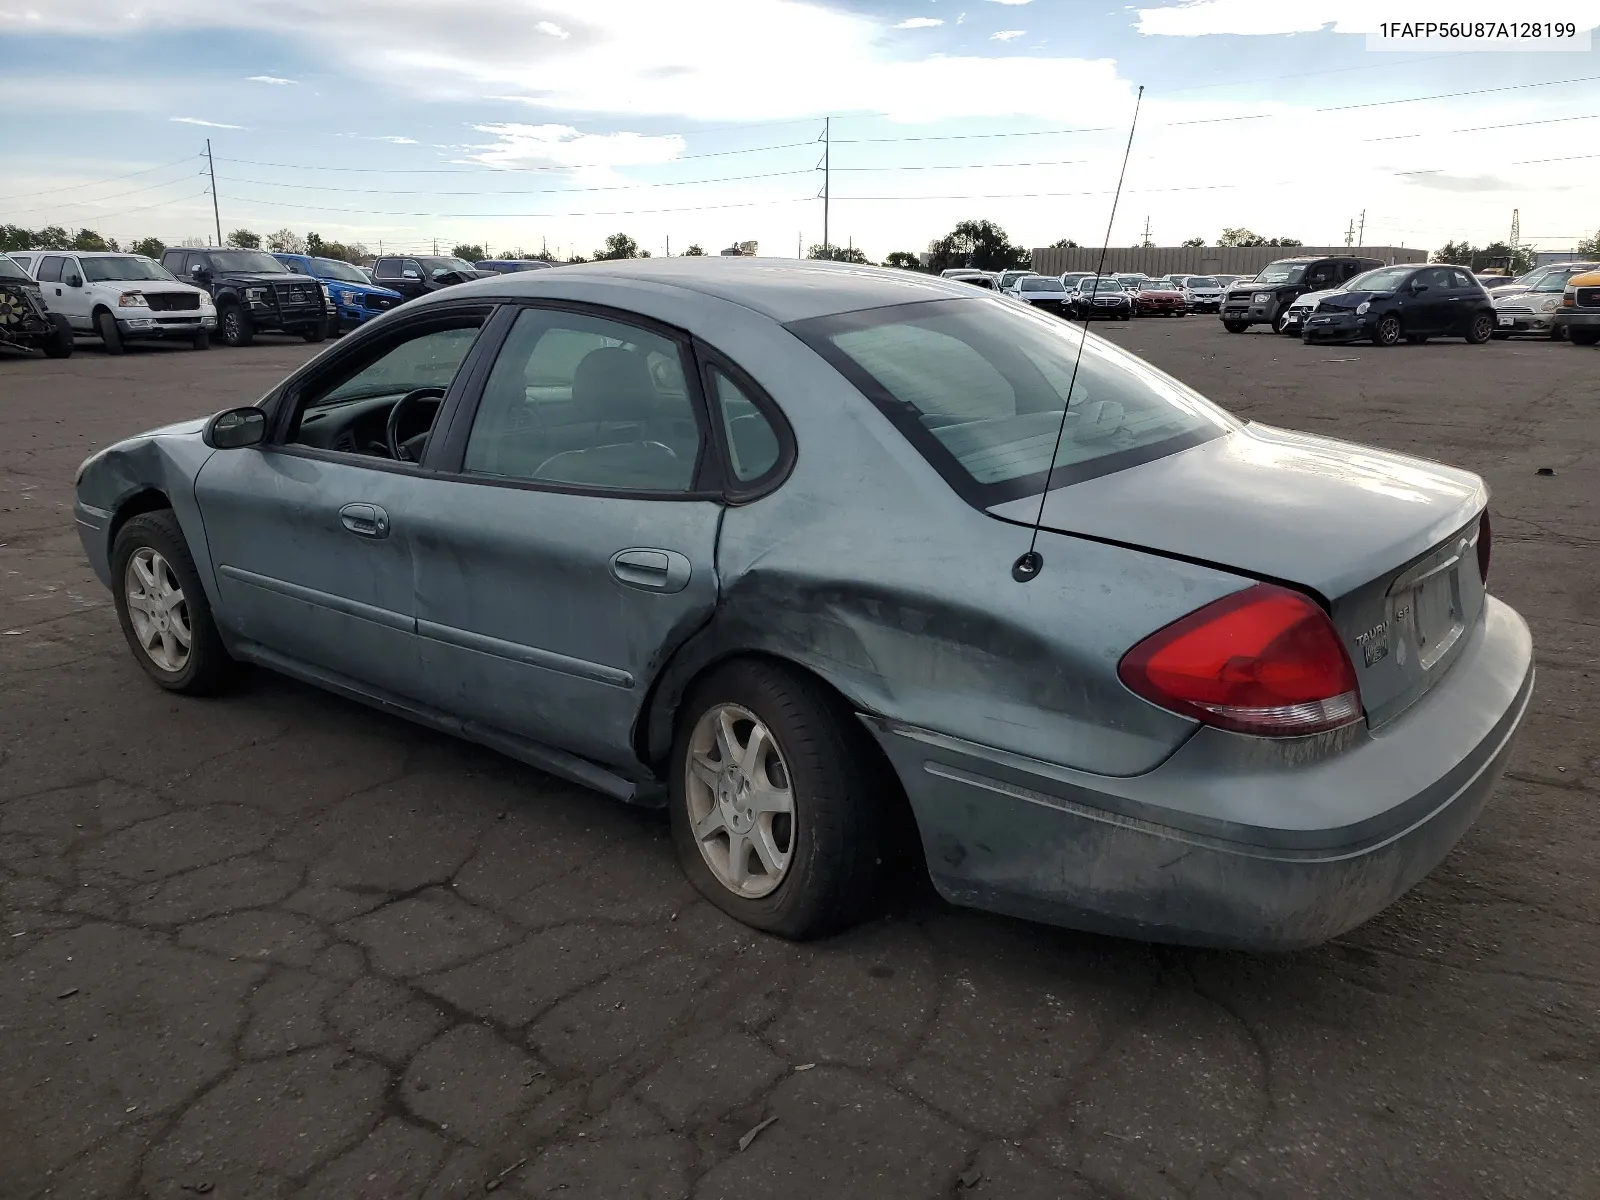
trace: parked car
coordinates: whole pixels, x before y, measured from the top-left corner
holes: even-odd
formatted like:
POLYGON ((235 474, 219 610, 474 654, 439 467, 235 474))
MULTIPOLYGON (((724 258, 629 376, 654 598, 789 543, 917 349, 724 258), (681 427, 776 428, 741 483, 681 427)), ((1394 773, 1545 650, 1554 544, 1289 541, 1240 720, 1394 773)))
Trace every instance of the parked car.
POLYGON ((217 326, 217 313, 207 292, 178 280, 154 260, 139 255, 104 252, 52 251, 43 253, 34 260, 34 276, 40 284, 45 303, 52 312, 62 314, 75 332, 99 337, 110 354, 123 354, 126 342, 141 340, 184 340, 197 350, 209 347, 210 331, 217 326))
POLYGON ((1192 312, 1219 312, 1224 292, 1222 284, 1214 277, 1198 275, 1186 275, 1179 282, 1188 310, 1192 312))
POLYGON ((1600 341, 1600 269, 1568 278, 1564 288, 1562 304, 1556 315, 1557 325, 1573 344, 1583 346, 1592 346, 1600 341))
POLYGON ((1242 333, 1255 324, 1267 324, 1279 333, 1288 308, 1303 293, 1337 288, 1356 275, 1384 265, 1375 259, 1350 256, 1322 257, 1305 256, 1274 261, 1248 282, 1237 282, 1227 290, 1220 313, 1224 328, 1231 333, 1242 333))
POLYGON ((1136 289, 1149 280, 1150 277, 1142 273, 1119 273, 1114 277, 1131 291, 1136 289))
POLYGON ((1082 280, 1095 277, 1095 272, 1074 271, 1063 273, 1058 277, 1068 292, 1075 291, 1078 285, 1082 280))
POLYGON ((1304 319, 1315 311, 1321 300, 1334 295, 1343 288, 1337 288, 1303 294, 1295 299, 1285 312, 1278 331, 1286 335, 1298 336, 1303 332, 1304 319))
POLYGON ((216 305, 216 323, 224 343, 232 347, 249 346, 258 332, 280 332, 301 336, 306 342, 320 342, 326 338, 331 300, 325 285, 286 270, 272 255, 264 251, 226 248, 169 248, 163 254, 162 265, 179 279, 188 280, 209 293, 216 305))
POLYGON ((1493 292, 1499 289, 1516 286, 1520 281, 1505 275, 1480 275, 1475 276, 1476 281, 1487 291, 1493 292))
POLYGON ((12 257, 0 256, 0 347, 24 351, 41 350, 50 358, 69 358, 74 350, 73 331, 63 315, 49 311, 44 301, 39 283, 31 278, 12 257))
POLYGON ((16 264, 31 278, 36 264, 45 251, 9 251, 7 256, 16 264))
POLYGON ((1133 302, 1131 293, 1116 277, 1091 277, 1080 281, 1071 298, 1072 314, 1081 319, 1087 320, 1098 317, 1122 320, 1130 320, 1133 314, 1133 302))
POLYGON ((374 281, 399 293, 409 300, 449 287, 478 279, 492 277, 493 272, 481 272, 463 259, 445 256, 390 256, 377 259, 374 266, 374 281))
POLYGON ((223 686, 235 662, 253 662, 498 750, 618 798, 667 806, 679 863, 707 900, 754 928, 800 938, 847 926, 867 907, 895 821, 913 822, 937 889, 956 903, 1143 938, 1272 949, 1318 944, 1369 918, 1424 877, 1473 823, 1505 766, 1533 688, 1532 642, 1523 619, 1489 592, 1488 489, 1471 471, 1245 422, 1102 338, 910 273, 821 263, 653 259, 515 275, 441 291, 357 331, 252 404, 131 438, 90 457, 77 473, 75 524, 139 665, 162 689, 197 694, 223 686))
POLYGON ((300 254, 277 253, 273 256, 287 271, 315 279, 326 288, 334 306, 334 314, 329 329, 330 334, 337 335, 346 332, 402 303, 404 299, 398 291, 376 285, 357 267, 343 261, 300 254))
POLYGON ((1017 281, 1013 296, 1035 308, 1065 317, 1071 315, 1070 296, 1060 280, 1052 276, 1034 276, 1025 276, 1017 281))
POLYGON ((1132 287, 1133 314, 1140 316, 1185 316, 1188 311, 1183 291, 1168 280, 1146 279, 1132 287))
POLYGON ((1496 339, 1525 334, 1559 339, 1565 336, 1565 327, 1557 324, 1554 318, 1561 305, 1566 283, 1569 279, 1600 268, 1600 263, 1560 263, 1540 267, 1506 286, 1497 289, 1490 295, 1497 314, 1496 339))
POLYGON ((962 275, 980 273, 976 268, 963 267, 944 268, 940 273, 942 278, 950 278, 962 275))
POLYGON ((1400 265, 1373 270, 1350 281, 1343 290, 1321 301, 1314 313, 1305 318, 1301 337, 1306 343, 1371 339, 1376 345, 1391 346, 1402 340, 1419 344, 1434 336, 1459 336, 1474 344, 1487 343, 1496 327, 1495 309, 1488 295, 1465 268, 1441 265, 1400 265))
POLYGON ((513 273, 525 271, 548 269, 554 265, 550 262, 537 259, 505 259, 503 260, 485 260, 474 263, 474 269, 484 273, 513 273))
POLYGON ((984 289, 989 291, 998 292, 1000 288, 995 276, 988 273, 973 271, 948 277, 954 282, 966 284, 984 289))
POLYGON ((1003 291, 1011 290, 1017 280, 1025 276, 1029 276, 1035 274, 1031 270, 1013 269, 1008 269, 995 274, 997 289, 1003 291))

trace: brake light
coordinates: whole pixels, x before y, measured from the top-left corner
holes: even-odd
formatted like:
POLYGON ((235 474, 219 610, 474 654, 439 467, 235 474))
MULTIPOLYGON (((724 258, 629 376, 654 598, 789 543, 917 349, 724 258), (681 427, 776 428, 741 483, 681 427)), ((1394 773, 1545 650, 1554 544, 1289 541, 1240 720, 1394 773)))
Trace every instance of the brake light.
POLYGON ((1490 518, 1486 509, 1481 518, 1477 543, 1477 556, 1481 579, 1486 587, 1490 567, 1492 535, 1490 518))
POLYGON ((1353 666, 1327 614, 1304 594, 1273 585, 1258 584, 1208 605, 1156 632, 1124 655, 1117 670, 1124 685, 1151 703, 1219 728, 1263 736, 1294 736, 1330 730, 1359 719, 1362 709, 1353 666))

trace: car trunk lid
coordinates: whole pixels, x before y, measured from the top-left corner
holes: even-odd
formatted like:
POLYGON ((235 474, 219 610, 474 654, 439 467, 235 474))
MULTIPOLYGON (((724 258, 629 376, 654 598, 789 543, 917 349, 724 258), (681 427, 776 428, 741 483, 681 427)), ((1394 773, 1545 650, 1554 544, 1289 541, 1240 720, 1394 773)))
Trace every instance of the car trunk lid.
MULTIPOLYGON (((1447 671, 1485 604, 1476 552, 1479 519, 1487 503, 1487 490, 1473 473, 1335 440, 1252 424, 1176 454, 1051 491, 1044 504, 1044 527, 1228 568, 1252 577, 1286 583, 1314 593, 1325 602, 1357 671, 1369 724, 1381 725, 1413 702, 1447 671)), ((991 515, 1031 525, 1040 505, 1037 496, 994 506, 991 515)))

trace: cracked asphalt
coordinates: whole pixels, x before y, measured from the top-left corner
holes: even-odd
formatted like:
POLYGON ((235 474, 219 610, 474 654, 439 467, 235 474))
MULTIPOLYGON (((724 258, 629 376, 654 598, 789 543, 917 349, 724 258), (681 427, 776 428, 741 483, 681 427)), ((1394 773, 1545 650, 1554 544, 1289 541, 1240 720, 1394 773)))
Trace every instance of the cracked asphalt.
POLYGON ((793 946, 746 931, 696 899, 676 870, 665 823, 496 756, 261 672, 220 701, 174 699, 150 685, 128 654, 107 596, 85 566, 69 514, 73 469, 83 456, 122 435, 253 399, 312 351, 297 342, 198 353, 153 348, 112 359, 85 341, 71 361, 0 359, 0 1096, 0 1197, 402 1197, 893 1198, 1540 1197, 1600 1196, 1600 885, 1600 737, 1594 717, 1600 661, 1600 360, 1595 350, 1543 343, 1312 348, 1262 332, 1230 337, 1211 318, 1139 321, 1108 332, 1242 415, 1434 457, 1484 473, 1494 490, 1493 589, 1529 619, 1541 677, 1509 776, 1466 839, 1416 891, 1371 923, 1316 951, 1272 957, 1150 947, 957 911, 910 885, 860 930, 822 943, 793 946))

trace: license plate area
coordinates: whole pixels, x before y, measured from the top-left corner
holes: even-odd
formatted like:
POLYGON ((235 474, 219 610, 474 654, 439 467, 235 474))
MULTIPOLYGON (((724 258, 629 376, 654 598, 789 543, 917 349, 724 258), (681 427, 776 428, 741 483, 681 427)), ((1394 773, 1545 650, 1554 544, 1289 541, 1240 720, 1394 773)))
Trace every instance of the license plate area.
POLYGON ((1402 665, 1408 652, 1414 654, 1421 669, 1428 672, 1449 652, 1466 628, 1460 576, 1464 557, 1458 553, 1419 572, 1409 572, 1396 581, 1389 593, 1391 624, 1400 635, 1395 653, 1402 665))
POLYGON ((1515 319, 1510 316, 1501 316, 1497 319, 1500 326, 1510 326, 1514 324, 1515 319))

